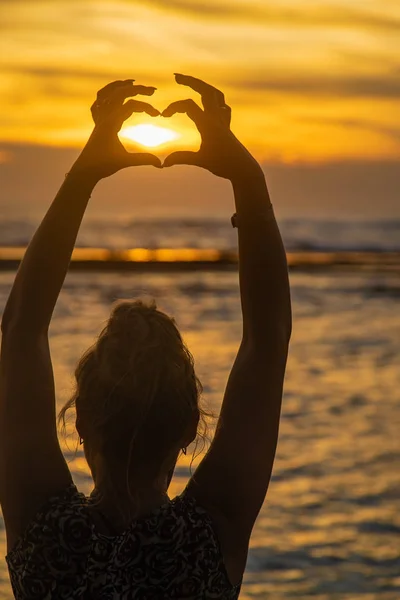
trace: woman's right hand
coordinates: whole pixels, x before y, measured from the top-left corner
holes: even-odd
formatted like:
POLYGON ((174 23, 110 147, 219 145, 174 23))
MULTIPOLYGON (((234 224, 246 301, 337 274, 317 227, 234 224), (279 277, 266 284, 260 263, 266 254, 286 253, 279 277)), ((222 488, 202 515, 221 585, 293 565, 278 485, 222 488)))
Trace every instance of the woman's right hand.
POLYGON ((142 85, 134 85, 134 79, 115 81, 107 85, 97 93, 97 98, 91 108, 92 115, 95 125, 93 132, 81 153, 69 172, 70 176, 75 173, 88 175, 96 181, 109 176, 122 169, 132 166, 152 165, 161 169, 161 160, 153 154, 142 152, 131 153, 127 151, 119 139, 118 134, 124 122, 134 113, 145 113, 153 117, 160 115, 159 111, 149 104, 145 102, 129 99, 138 95, 152 96, 156 88, 142 85))
POLYGON ((162 117, 170 117, 177 113, 186 113, 194 122, 201 136, 202 141, 199 151, 176 151, 167 156, 162 167, 168 167, 178 164, 195 165, 206 169, 216 175, 230 180, 234 182, 256 177, 263 177, 261 167, 248 150, 244 147, 230 130, 231 108, 225 104, 224 94, 219 90, 199 79, 187 75, 175 74, 176 82, 187 86, 200 93, 204 111, 191 99, 173 102, 162 113, 162 117))

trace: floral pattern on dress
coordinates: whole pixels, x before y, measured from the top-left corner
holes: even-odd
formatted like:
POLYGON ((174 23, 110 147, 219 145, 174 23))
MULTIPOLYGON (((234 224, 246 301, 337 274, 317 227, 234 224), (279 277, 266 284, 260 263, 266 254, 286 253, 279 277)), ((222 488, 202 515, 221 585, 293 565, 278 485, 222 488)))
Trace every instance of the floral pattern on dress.
POLYGON ((89 500, 73 483, 59 493, 51 497, 39 511, 15 546, 6 557, 13 592, 16 600, 230 600, 239 598, 241 584, 234 586, 230 583, 223 561, 219 542, 210 514, 191 497, 184 492, 148 515, 135 521, 121 535, 109 536, 97 531, 87 509, 89 500))

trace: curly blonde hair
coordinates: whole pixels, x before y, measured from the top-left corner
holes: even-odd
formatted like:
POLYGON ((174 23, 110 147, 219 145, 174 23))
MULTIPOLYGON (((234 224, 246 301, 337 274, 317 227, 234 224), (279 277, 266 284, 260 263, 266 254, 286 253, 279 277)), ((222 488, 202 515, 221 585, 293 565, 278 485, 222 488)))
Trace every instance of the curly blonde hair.
POLYGON ((73 395, 60 410, 57 421, 59 427, 62 421, 62 435, 66 433, 66 413, 71 407, 76 409, 76 426, 83 438, 86 457, 100 455, 104 468, 104 485, 119 511, 124 522, 129 522, 138 512, 131 507, 138 504, 137 494, 130 488, 130 481, 155 482, 173 462, 190 431, 195 431, 196 442, 195 453, 199 437, 204 443, 207 439, 207 418, 216 416, 201 407, 199 402, 202 391, 201 383, 195 374, 193 357, 183 341, 174 319, 157 309, 155 301, 119 301, 113 308, 109 320, 96 341, 83 355, 75 370, 76 387, 73 395), (122 484, 117 472, 125 471, 125 480, 122 484), (131 501, 123 502, 126 492, 131 501))

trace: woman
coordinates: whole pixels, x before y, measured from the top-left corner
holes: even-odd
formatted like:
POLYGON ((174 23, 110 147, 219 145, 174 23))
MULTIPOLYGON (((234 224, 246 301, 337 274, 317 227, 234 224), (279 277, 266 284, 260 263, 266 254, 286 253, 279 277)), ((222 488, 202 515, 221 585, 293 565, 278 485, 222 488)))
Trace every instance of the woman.
POLYGON ((116 135, 124 122, 133 112, 160 113, 147 103, 126 99, 139 94, 152 95, 155 88, 134 85, 132 80, 113 82, 100 91, 92 108, 95 127, 86 146, 71 169, 30 244, 19 269, 2 318, 0 425, 0 497, 7 533, 7 562, 15 598, 178 599, 238 598, 252 529, 267 493, 277 442, 283 384, 291 327, 290 297, 285 253, 261 168, 230 130, 230 110, 221 91, 193 77, 176 74, 176 81, 200 93, 204 111, 192 100, 175 101, 161 114, 166 117, 185 112, 195 123, 203 139, 199 152, 173 152, 162 165, 194 164, 231 181, 237 210, 231 224, 238 227, 240 291, 243 317, 243 338, 228 382, 213 443, 181 495, 170 500, 167 491, 180 451, 194 440, 203 414, 199 404, 200 385, 195 375, 193 361, 172 319, 141 301, 118 304, 95 345, 86 352, 76 368, 76 393, 59 414, 59 422, 69 407, 76 406, 76 427, 96 486, 89 499, 77 491, 58 443, 53 375, 47 336, 51 317, 67 271, 74 244, 89 198, 97 182, 127 166, 146 165, 162 167, 157 157, 144 153, 128 154, 116 135))

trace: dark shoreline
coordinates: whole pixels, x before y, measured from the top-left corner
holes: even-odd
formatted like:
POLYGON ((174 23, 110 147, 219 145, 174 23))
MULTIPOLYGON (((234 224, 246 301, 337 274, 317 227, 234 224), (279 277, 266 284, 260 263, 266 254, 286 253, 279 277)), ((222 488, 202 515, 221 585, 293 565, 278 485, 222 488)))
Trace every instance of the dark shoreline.
MULTIPOLYGON (((74 252, 70 265, 70 270, 77 271, 106 271, 117 272, 124 271, 147 272, 173 272, 198 270, 205 271, 232 271, 237 270, 237 253, 229 250, 224 251, 203 249, 137 249, 115 250, 92 248, 77 248, 74 252)), ((350 270, 354 269, 400 271, 400 252, 288 252, 287 257, 290 270, 312 271, 331 270, 350 270)), ((24 253, 26 248, 14 247, 0 247, 0 271, 9 271, 17 269, 24 253)))

